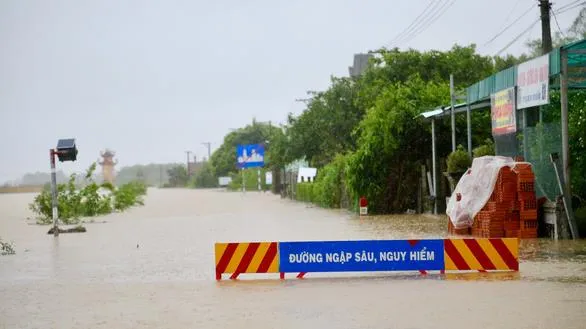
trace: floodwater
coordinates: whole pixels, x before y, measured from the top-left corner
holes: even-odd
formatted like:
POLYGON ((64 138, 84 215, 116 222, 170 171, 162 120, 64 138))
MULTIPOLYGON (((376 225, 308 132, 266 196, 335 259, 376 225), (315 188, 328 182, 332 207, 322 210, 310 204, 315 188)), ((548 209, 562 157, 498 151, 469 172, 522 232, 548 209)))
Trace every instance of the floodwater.
POLYGON ((100 217, 97 223, 87 224, 88 233, 63 234, 56 239, 46 233, 50 227, 32 225, 27 207, 34 194, 0 194, 0 237, 15 242, 17 255, 0 256, 0 328, 358 328, 584 328, 586 315, 586 242, 522 241, 520 273, 451 275, 404 273, 353 274, 339 275, 308 274, 305 280, 289 279, 280 282, 277 274, 260 276, 248 275, 237 281, 215 281, 213 243, 219 241, 268 241, 432 238, 444 237, 446 229, 446 218, 411 215, 361 219, 342 211, 325 210, 286 200, 267 193, 233 193, 214 190, 150 189, 145 205, 125 213, 100 217))

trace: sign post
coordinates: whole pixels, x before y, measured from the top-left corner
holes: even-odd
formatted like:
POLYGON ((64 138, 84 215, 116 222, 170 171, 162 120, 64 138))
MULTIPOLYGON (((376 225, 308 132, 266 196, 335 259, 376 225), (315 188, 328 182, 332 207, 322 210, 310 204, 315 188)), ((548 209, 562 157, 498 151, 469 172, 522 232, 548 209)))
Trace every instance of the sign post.
POLYGON ((54 149, 50 149, 50 157, 51 179, 51 188, 52 208, 52 212, 54 236, 56 237, 59 235, 58 224, 58 195, 57 191, 56 170, 56 166, 55 162, 56 152, 54 149))
POLYGON ((259 192, 261 189, 261 185, 260 168, 264 166, 264 156, 265 150, 263 144, 249 144, 245 145, 238 145, 236 154, 237 158, 237 167, 242 170, 242 189, 245 193, 245 188, 246 182, 245 180, 244 169, 249 168, 258 168, 257 174, 258 188, 259 192))
POLYGON ((56 177, 56 156, 60 162, 71 161, 76 161, 78 152, 76 145, 75 139, 62 139, 58 141, 56 149, 50 149, 51 184, 52 209, 53 227, 53 233, 56 238, 59 234, 58 223, 58 191, 56 177))

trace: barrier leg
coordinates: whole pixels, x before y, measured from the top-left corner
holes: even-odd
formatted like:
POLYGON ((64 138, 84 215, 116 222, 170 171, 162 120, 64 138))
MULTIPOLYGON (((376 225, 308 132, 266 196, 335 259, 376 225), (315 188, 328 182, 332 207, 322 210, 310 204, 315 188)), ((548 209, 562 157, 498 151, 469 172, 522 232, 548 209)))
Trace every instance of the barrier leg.
POLYGON ((221 279, 222 281, 222 273, 221 273, 217 271, 216 272, 216 280, 220 281, 221 279))
POLYGON ((303 279, 306 273, 307 272, 300 272, 297 276, 298 279, 303 279))
POLYGON ((420 274, 423 275, 427 275, 427 271, 423 270, 419 270, 420 274))
POLYGON ((285 279, 285 273, 284 272, 280 272, 280 279, 283 280, 285 279))

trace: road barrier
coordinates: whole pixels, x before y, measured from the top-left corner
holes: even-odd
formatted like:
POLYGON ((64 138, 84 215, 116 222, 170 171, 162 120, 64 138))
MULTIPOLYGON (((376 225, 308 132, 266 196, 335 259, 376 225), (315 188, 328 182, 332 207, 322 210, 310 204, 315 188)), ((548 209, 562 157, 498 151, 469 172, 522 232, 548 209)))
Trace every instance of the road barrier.
POLYGON ((236 279, 240 273, 279 273, 278 242, 250 242, 248 243, 215 243, 215 249, 216 271, 216 279, 221 280, 222 273, 232 273, 231 279, 236 279))
POLYGON ((285 273, 298 273, 297 278, 303 278, 307 272, 363 272, 386 271, 418 271, 424 275, 429 271, 481 271, 519 271, 518 254, 518 238, 487 238, 485 239, 445 239, 334 241, 282 242, 215 243, 216 280, 222 280, 222 274, 232 274, 230 279, 236 279, 241 273, 280 273, 280 278, 285 279, 285 273))
POLYGON ((518 256, 518 238, 501 238, 481 239, 448 239, 444 240, 444 248, 445 270, 476 270, 480 271, 505 270, 518 271, 519 267, 518 256))

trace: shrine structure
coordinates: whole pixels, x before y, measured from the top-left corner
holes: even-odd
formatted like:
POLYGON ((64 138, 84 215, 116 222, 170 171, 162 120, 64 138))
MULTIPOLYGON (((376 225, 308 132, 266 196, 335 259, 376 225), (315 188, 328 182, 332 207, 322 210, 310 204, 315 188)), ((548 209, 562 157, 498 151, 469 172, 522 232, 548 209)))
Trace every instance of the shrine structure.
POLYGON ((111 150, 107 149, 99 154, 102 156, 102 161, 98 160, 99 165, 102 167, 102 174, 104 182, 108 182, 114 185, 115 173, 114 168, 118 161, 114 161, 115 152, 111 150))

